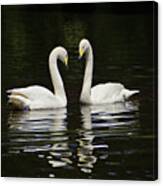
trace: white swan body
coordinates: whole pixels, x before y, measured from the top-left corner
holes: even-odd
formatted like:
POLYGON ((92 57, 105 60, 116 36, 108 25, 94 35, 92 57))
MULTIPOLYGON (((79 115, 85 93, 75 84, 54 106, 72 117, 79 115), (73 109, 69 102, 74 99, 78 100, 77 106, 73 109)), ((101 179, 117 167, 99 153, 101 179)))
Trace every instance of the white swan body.
POLYGON ((7 91, 9 99, 9 103, 11 104, 13 108, 21 110, 28 109, 26 110, 45 109, 52 109, 56 108, 65 107, 67 104, 67 100, 65 92, 64 87, 60 74, 58 70, 57 62, 57 58, 64 62, 65 65, 67 65, 68 55, 67 56, 67 51, 62 47, 57 47, 51 51, 49 58, 49 68, 52 80, 52 82, 55 92, 55 94, 51 92, 51 91, 44 87, 36 85, 27 87, 25 88, 15 88, 7 91))
POLYGON ((88 40, 84 39, 82 39, 79 45, 79 53, 81 58, 85 53, 86 63, 85 71, 82 89, 81 93, 80 100, 81 103, 94 105, 111 103, 122 102, 126 101, 127 100, 133 95, 140 92, 138 91, 140 90, 129 90, 124 87, 121 83, 112 83, 110 82, 102 84, 99 84, 91 88, 92 83, 93 65, 93 53, 92 48, 88 40))

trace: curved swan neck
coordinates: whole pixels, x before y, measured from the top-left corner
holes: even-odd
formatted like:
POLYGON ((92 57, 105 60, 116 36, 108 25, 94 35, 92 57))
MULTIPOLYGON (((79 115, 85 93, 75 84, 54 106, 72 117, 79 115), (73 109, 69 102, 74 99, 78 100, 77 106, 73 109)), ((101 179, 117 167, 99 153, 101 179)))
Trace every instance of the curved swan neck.
POLYGON ((82 102, 89 103, 91 102, 91 89, 92 81, 93 65, 93 51, 91 45, 89 45, 87 50, 86 53, 86 64, 83 83, 81 95, 81 98, 80 98, 82 102))
POLYGON ((58 55, 57 51, 53 51, 50 56, 49 59, 49 68, 51 77, 54 90, 55 94, 56 95, 62 97, 62 100, 63 98, 66 102, 67 100, 64 87, 62 79, 58 69, 57 61, 59 53, 58 55))

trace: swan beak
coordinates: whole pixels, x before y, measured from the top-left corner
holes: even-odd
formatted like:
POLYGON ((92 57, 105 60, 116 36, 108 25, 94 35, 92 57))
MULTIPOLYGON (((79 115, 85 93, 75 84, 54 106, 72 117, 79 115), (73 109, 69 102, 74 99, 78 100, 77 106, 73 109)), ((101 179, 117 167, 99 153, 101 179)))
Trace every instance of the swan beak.
POLYGON ((84 53, 84 51, 81 47, 79 50, 79 58, 83 58, 82 57, 84 53))
POLYGON ((64 61, 65 66, 68 66, 68 57, 66 57, 65 56, 64 61))

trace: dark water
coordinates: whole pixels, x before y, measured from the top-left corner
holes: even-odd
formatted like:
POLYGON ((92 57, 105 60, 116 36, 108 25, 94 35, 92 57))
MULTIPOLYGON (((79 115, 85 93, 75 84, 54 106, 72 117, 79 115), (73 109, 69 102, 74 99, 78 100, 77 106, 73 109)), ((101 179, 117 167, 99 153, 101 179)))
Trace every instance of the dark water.
POLYGON ((156 111, 157 97, 156 93, 157 83, 157 59, 154 55, 156 42, 154 33, 156 26, 154 21, 153 2, 148 3, 121 3, 70 5, 58 5, 14 6, 2 6, 2 127, 2 176, 27 177, 83 178, 96 179, 123 179, 146 180, 153 180, 157 178, 157 115, 156 111), (48 69, 48 56, 51 50, 58 45, 64 46, 69 51, 69 68, 67 71, 62 63, 58 63, 59 68, 62 75, 68 99, 68 108, 52 110, 24 112, 10 111, 7 105, 7 99, 5 91, 10 88, 17 87, 23 87, 35 84, 42 85, 52 90, 51 82, 48 69), (95 107, 81 106, 78 101, 81 89, 83 76, 84 63, 78 61, 78 43, 83 38, 88 38, 92 44, 95 58, 93 84, 111 81, 123 83, 127 88, 140 90, 139 101, 95 107))

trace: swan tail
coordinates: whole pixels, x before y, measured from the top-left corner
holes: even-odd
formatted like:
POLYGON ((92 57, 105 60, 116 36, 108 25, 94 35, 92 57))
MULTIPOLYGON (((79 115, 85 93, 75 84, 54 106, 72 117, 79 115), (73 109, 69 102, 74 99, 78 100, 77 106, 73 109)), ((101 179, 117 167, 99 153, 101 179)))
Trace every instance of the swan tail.
POLYGON ((6 91, 7 94, 11 94, 12 93, 12 89, 10 89, 6 91))
POLYGON ((12 108, 18 110, 30 110, 29 103, 30 101, 26 98, 20 95, 12 94, 8 96, 9 99, 8 104, 11 105, 12 108))
POLYGON ((23 88, 16 88, 14 89, 10 89, 5 92, 8 94, 21 95, 23 97, 28 98, 27 93, 26 92, 28 91, 24 91, 28 89, 23 88))
POLYGON ((141 92, 138 90, 132 90, 124 89, 123 91, 123 95, 125 99, 126 100, 130 98, 134 95, 138 94, 141 92))

